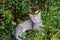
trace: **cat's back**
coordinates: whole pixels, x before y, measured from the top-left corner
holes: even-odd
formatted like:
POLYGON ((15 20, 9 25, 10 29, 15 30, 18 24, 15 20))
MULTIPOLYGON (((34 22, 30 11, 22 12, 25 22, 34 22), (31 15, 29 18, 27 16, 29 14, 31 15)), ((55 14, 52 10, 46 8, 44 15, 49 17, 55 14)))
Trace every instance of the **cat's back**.
POLYGON ((27 20, 17 25, 16 29, 18 29, 29 28, 33 25, 32 24, 31 20, 27 20))
POLYGON ((31 20, 28 20, 24 21, 24 22, 19 25, 23 25, 21 24, 25 25, 29 25, 32 24, 31 20))

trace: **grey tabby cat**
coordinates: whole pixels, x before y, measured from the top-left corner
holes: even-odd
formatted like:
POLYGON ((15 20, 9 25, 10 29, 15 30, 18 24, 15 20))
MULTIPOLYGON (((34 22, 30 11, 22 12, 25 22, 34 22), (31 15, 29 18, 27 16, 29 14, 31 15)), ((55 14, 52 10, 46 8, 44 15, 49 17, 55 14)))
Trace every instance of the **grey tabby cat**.
POLYGON ((27 20, 22 23, 18 25, 17 26, 15 30, 13 30, 12 34, 15 36, 16 40, 23 40, 20 38, 18 38, 22 36, 22 32, 24 32, 31 29, 36 30, 41 30, 42 28, 40 27, 44 27, 43 26, 41 18, 41 12, 38 13, 38 11, 34 12, 37 14, 33 15, 29 14, 29 15, 31 19, 29 20, 27 20))

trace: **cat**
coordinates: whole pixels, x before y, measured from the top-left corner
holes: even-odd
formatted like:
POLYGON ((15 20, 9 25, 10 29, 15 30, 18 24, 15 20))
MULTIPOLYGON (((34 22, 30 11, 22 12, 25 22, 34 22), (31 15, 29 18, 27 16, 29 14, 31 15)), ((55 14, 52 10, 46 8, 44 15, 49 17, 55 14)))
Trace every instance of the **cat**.
POLYGON ((41 30, 43 26, 41 18, 41 12, 38 13, 38 11, 34 12, 37 14, 31 15, 33 14, 29 14, 29 15, 31 19, 29 20, 27 20, 22 23, 18 24, 16 28, 14 29, 16 30, 13 30, 12 34, 15 36, 16 40, 22 40, 22 39, 18 37, 22 37, 22 32, 24 32, 31 29, 36 30, 41 30))

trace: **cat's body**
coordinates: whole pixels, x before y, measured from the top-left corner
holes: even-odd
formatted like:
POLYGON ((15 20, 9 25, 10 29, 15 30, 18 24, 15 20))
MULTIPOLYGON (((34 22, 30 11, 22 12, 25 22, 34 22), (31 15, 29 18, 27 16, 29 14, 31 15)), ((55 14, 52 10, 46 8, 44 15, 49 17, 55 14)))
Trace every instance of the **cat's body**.
POLYGON ((15 37, 17 40, 23 40, 20 38, 18 38, 22 36, 22 32, 24 32, 31 29, 37 30, 41 30, 42 28, 39 27, 43 27, 43 26, 40 13, 38 14, 33 15, 29 14, 31 19, 29 20, 27 20, 22 23, 18 25, 17 26, 16 28, 12 33, 15 37))
POLYGON ((32 29, 32 24, 31 20, 27 20, 23 22, 24 23, 18 24, 18 25, 15 30, 14 30, 12 34, 16 37, 17 40, 21 40, 18 36, 18 34, 21 38, 22 32, 25 32, 27 30, 32 29))

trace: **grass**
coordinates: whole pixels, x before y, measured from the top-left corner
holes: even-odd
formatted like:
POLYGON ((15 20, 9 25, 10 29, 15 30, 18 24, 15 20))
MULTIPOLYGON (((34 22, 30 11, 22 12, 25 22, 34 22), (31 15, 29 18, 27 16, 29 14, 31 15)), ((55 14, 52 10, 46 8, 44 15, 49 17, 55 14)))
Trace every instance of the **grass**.
MULTIPOLYGON (((22 37, 23 37, 23 40, 60 40, 60 3, 59 0, 46 0, 44 5, 45 7, 44 8, 45 10, 44 11, 41 11, 42 13, 41 13, 42 21, 43 21, 44 28, 43 28, 44 31, 35 31, 35 30, 30 30, 26 32, 21 34, 23 34, 22 37)), ((26 11, 25 11, 25 9, 24 9, 24 11, 23 11, 23 9, 21 10, 21 15, 20 15, 20 12, 19 12, 20 10, 18 9, 19 5, 18 6, 16 5, 17 6, 17 9, 12 9, 12 8, 14 5, 13 6, 11 4, 13 1, 12 2, 11 1, 8 4, 2 3, 2 1, 0 0, 1 4, 0 4, 1 7, 0 8, 2 9, 0 10, 0 19, 2 19, 2 20, 0 20, 0 40, 16 40, 13 37, 11 33, 12 33, 12 30, 14 30, 15 27, 16 27, 16 25, 24 21, 23 20, 28 19, 28 16, 27 16, 29 12, 27 14, 25 14, 26 11), (4 9, 5 7, 4 7, 5 5, 10 5, 8 6, 8 9, 4 9), (18 10, 16 14, 18 14, 16 15, 14 14, 16 10, 18 10), (21 17, 19 17, 17 15, 20 15, 21 17), (13 10, 12 12, 11 10, 13 10), (22 15, 24 15, 23 17, 22 15), (24 17, 26 18, 24 19, 24 17), (22 13, 22 12, 24 12, 22 13), (3 6, 3 7, 2 6, 3 6), (11 9, 10 8, 11 8, 11 9)), ((18 4, 20 2, 16 1, 17 3, 14 4, 18 4)), ((29 9, 31 6, 30 4, 28 5, 29 6, 29 9)), ((21 4, 25 0, 21 1, 21 4)), ((20 6, 23 8, 24 8, 24 6, 21 6, 21 5, 20 6)), ((31 13, 32 10, 30 9, 31 10, 30 13, 33 14, 33 13, 31 13)), ((34 4, 36 6, 35 3, 31 3, 34 4)), ((25 4, 25 8, 27 4, 25 4)), ((25 1, 24 3, 26 3, 25 1)), ((23 3, 22 5, 24 5, 23 3)), ((37 1, 38 2, 39 0, 37 1)), ((35 2, 35 1, 34 1, 35 2)), ((39 6, 38 6, 39 7, 39 6)), ((26 9, 27 10, 27 9, 26 9)))

